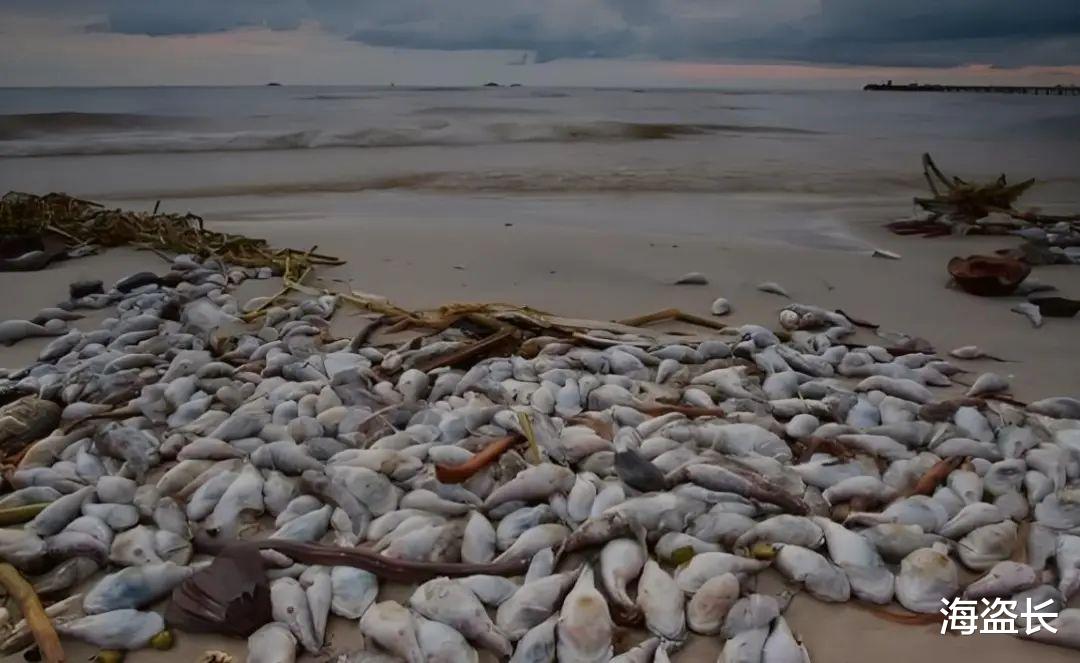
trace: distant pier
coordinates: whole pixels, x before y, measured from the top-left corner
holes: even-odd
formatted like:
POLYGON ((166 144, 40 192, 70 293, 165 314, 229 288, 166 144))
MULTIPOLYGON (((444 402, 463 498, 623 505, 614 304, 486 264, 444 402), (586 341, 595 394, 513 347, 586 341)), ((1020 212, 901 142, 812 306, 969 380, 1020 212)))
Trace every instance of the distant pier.
POLYGON ((890 81, 882 84, 866 84, 863 89, 870 91, 921 92, 959 92, 982 93, 1040 95, 1051 96, 1080 96, 1080 86, 1016 86, 994 85, 950 85, 928 84, 894 84, 890 81))

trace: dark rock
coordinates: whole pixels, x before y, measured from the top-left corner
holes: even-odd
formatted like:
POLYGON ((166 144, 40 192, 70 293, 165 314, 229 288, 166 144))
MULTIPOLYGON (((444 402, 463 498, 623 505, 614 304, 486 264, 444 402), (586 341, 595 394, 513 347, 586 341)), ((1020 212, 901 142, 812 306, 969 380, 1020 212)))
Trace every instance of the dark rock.
POLYGON ((69 294, 72 299, 78 299, 91 294, 98 294, 104 292, 103 283, 101 280, 83 280, 74 282, 69 285, 69 294))

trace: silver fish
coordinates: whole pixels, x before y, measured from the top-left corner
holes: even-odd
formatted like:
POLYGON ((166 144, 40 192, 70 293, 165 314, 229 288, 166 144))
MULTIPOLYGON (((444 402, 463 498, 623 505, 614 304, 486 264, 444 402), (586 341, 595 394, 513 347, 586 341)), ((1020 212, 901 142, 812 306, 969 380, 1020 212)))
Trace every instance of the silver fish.
POLYGON ((496 531, 487 518, 478 511, 472 511, 469 516, 464 532, 461 553, 462 561, 468 563, 482 564, 490 562, 495 555, 496 531))
POLYGON ((633 539, 621 538, 607 542, 600 553, 600 570, 601 580, 607 593, 618 607, 630 613, 635 612, 636 602, 630 598, 627 588, 629 584, 639 576, 648 556, 640 543, 633 539))
POLYGON ((151 639, 165 628, 164 621, 159 613, 142 611, 131 609, 123 609, 91 615, 65 623, 55 625, 58 633, 87 642, 103 649, 136 650, 145 647, 151 639))
POLYGON ((299 580, 305 591, 308 606, 311 616, 315 643, 319 643, 320 648, 323 643, 329 614, 332 602, 332 581, 329 573, 325 567, 317 567, 313 566, 304 571, 301 575, 299 580))
POLYGON ((689 628, 696 633, 704 635, 714 635, 720 632, 729 612, 739 597, 740 587, 737 577, 731 573, 725 573, 713 577, 703 583, 690 599, 686 608, 686 615, 689 628))
POLYGON ((563 598, 577 579, 578 571, 572 571, 547 576, 525 583, 518 591, 499 606, 496 612, 496 626, 512 640, 520 638, 529 630, 541 623, 553 614, 561 603, 563 598))
POLYGON ((574 587, 567 596, 560 611, 557 627, 557 656, 559 660, 576 661, 583 663, 607 661, 612 657, 612 637, 613 625, 606 602, 594 584, 592 570, 586 566, 578 577, 574 587))
POLYGON ((361 617, 364 613, 374 602, 378 593, 378 581, 375 575, 365 570, 350 567, 334 566, 330 573, 332 588, 331 610, 336 615, 347 618, 354 619, 361 617))
POLYGON ((417 625, 417 636, 420 647, 425 656, 428 663, 476 663, 479 659, 477 652, 457 630, 443 623, 418 616, 415 620, 417 625))
POLYGON ((297 580, 287 577, 275 580, 270 584, 270 588, 273 618, 287 626, 307 652, 316 653, 321 647, 321 641, 317 639, 306 593, 297 580))
POLYGON ((296 656, 297 641, 287 625, 280 622, 270 622, 261 627, 248 637, 247 646, 248 650, 247 663, 294 663, 296 656))
POLYGON ((508 657, 514 650, 508 639, 490 619, 482 605, 473 593, 457 582, 446 578, 437 578, 421 585, 410 597, 409 604, 415 611, 427 618, 444 623, 460 632, 472 642, 503 657, 508 657))
POLYGON ((650 560, 645 563, 638 585, 636 602, 644 615, 647 629, 664 640, 678 643, 685 639, 686 633, 685 610, 683 596, 674 579, 655 562, 650 560))
POLYGON ((384 601, 371 606, 360 619, 359 625, 362 633, 384 649, 409 663, 425 663, 426 659, 418 641, 417 624, 410 611, 394 601, 384 601))
POLYGON ((97 614, 127 608, 142 608, 165 596, 176 586, 192 575, 194 569, 167 562, 126 568, 102 578, 86 595, 84 601, 84 608, 87 614, 97 614))
POLYGON ((557 617, 553 616, 527 631, 518 642, 509 663, 555 663, 557 646, 556 633, 557 617))

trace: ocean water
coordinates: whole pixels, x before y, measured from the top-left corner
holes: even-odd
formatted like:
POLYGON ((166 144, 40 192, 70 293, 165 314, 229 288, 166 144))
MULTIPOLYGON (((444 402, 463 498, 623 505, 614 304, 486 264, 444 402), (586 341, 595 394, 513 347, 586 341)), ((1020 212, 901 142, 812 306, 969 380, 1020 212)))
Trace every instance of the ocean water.
POLYGON ((875 221, 909 207, 912 196, 923 193, 920 154, 930 151, 946 171, 971 178, 1038 177, 1040 185, 1025 202, 1053 210, 1080 209, 1080 99, 968 94, 911 94, 852 91, 775 91, 632 89, 285 87, 48 88, 0 89, 0 188, 39 192, 60 191, 109 202, 191 209, 215 218, 256 221, 361 216, 437 220, 444 217, 565 224, 592 228, 703 233, 727 231, 828 245, 859 214, 875 221))

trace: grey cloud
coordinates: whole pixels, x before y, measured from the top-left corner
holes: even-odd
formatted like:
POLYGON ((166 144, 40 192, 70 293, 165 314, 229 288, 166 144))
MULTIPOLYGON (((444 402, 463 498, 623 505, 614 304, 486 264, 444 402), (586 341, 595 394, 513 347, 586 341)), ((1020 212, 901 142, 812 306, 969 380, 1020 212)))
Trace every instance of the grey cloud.
POLYGON ((75 10, 105 18, 93 29, 128 34, 169 35, 214 32, 257 26, 286 31, 308 20, 345 38, 378 46, 441 50, 496 49, 536 51, 538 60, 572 57, 623 57, 640 55, 668 59, 787 60, 847 64, 945 66, 977 61, 1000 66, 1080 64, 1080 0, 677 0, 84 0, 0 0, 0 6, 22 11, 75 10))

